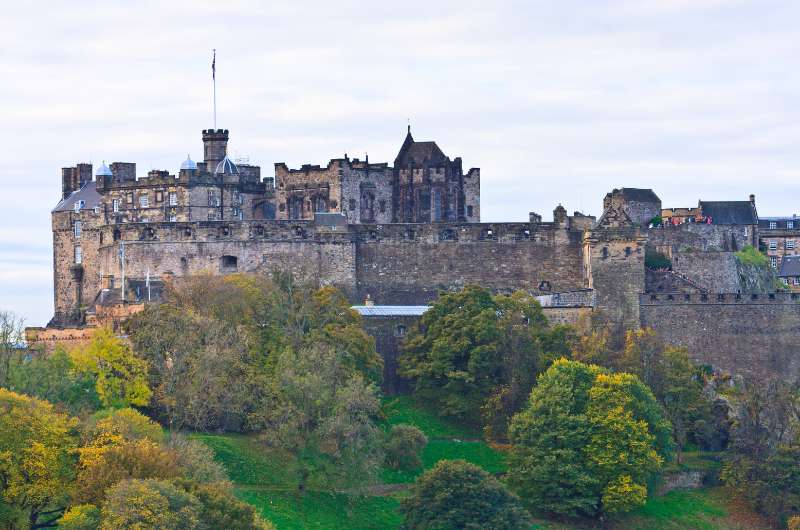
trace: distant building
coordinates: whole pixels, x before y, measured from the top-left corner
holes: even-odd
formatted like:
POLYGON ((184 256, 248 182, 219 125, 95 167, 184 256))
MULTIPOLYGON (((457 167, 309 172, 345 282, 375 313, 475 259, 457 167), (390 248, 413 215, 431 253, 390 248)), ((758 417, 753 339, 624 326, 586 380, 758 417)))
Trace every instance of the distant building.
POLYGON ((622 188, 613 190, 605 196, 603 203, 604 212, 611 208, 619 208, 629 217, 632 222, 642 227, 647 227, 653 219, 661 215, 662 211, 662 206, 661 201, 652 189, 626 188, 622 188))
POLYGON ((800 255, 800 216, 794 215, 790 217, 764 217, 759 219, 759 228, 761 240, 761 248, 769 256, 771 264, 776 270, 782 271, 782 263, 786 257, 800 255))

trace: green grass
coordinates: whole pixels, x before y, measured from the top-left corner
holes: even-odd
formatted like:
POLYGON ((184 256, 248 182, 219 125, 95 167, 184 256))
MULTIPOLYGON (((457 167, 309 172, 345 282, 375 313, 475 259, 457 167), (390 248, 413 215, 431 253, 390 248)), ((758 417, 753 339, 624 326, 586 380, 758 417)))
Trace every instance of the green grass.
POLYGON ((477 465, 491 473, 500 473, 506 470, 504 454, 493 449, 483 442, 464 442, 452 440, 434 439, 430 440, 421 457, 423 465, 420 469, 409 471, 385 469, 381 476, 382 480, 387 483, 411 483, 426 469, 430 469, 441 460, 447 460, 462 459, 477 465))
POLYGON ((676 490, 659 497, 651 497, 644 506, 619 519, 617 528, 649 530, 693 529, 700 530, 714 530, 728 527, 722 526, 717 519, 722 518, 728 515, 726 510, 718 500, 713 498, 710 494, 713 490, 709 488, 695 490, 676 490))
POLYGON ((479 431, 441 418, 414 401, 411 396, 397 396, 384 399, 382 409, 386 417, 386 425, 407 424, 414 425, 425 433, 429 439, 445 438, 476 439, 482 437, 479 431))
POLYGON ((390 529, 399 527, 402 519, 398 511, 399 501, 393 497, 374 497, 352 496, 320 492, 309 492, 301 497, 292 492, 273 492, 254 489, 242 488, 236 490, 238 497, 256 507, 263 517, 271 521, 279 529, 305 529, 314 528, 335 530, 342 529, 390 529))
POLYGON ((279 451, 271 450, 258 443, 252 436, 229 434, 223 435, 201 434, 192 434, 192 438, 202 441, 214 451, 216 460, 223 464, 227 471, 230 479, 237 485, 256 486, 292 487, 295 483, 292 457, 279 451))

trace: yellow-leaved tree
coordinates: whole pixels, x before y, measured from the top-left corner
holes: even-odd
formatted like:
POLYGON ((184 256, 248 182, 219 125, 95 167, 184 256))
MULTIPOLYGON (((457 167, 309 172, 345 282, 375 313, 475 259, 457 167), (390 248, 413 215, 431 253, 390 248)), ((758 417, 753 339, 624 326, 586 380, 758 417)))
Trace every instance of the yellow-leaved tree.
POLYGON ((137 357, 126 342, 119 338, 108 328, 99 328, 94 334, 90 343, 71 352, 71 356, 77 372, 94 377, 97 393, 102 404, 106 407, 118 408, 133 405, 148 406, 152 393, 147 380, 148 365, 146 361, 137 357))
POLYGON ((77 444, 76 419, 55 411, 50 403, 22 395, 0 388, 0 528, 42 528, 50 526, 60 517, 65 507, 74 474, 74 449, 77 444))

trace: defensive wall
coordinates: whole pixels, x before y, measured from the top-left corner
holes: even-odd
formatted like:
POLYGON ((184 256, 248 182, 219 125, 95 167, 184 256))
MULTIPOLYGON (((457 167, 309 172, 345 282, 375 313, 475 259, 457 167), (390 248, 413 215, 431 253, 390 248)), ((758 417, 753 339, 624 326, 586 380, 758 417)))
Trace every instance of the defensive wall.
POLYGON ((641 325, 654 329, 659 336, 669 344, 686 347, 696 361, 726 372, 764 378, 781 377, 792 382, 800 376, 800 293, 741 294, 737 293, 675 293, 671 294, 643 294, 640 298, 641 325))

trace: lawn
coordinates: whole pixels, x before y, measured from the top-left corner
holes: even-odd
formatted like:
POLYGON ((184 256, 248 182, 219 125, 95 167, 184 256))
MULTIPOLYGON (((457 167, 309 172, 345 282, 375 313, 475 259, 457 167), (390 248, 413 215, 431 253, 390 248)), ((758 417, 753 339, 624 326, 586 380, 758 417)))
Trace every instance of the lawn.
MULTIPOLYGON (((331 492, 320 486, 302 495, 297 494, 293 458, 285 453, 267 448, 253 436, 196 434, 191 436, 205 443, 214 451, 217 460, 223 464, 235 486, 236 495, 254 506, 279 529, 321 528, 334 530, 343 529, 395 529, 400 527, 399 500, 406 493, 399 491, 383 496, 366 496, 331 492)), ((476 439, 478 433, 437 417, 407 397, 395 397, 384 400, 385 429, 400 422, 415 425, 429 436, 429 443, 422 455, 423 469, 407 472, 383 469, 380 477, 383 483, 403 485, 410 483, 423 471, 443 459, 463 459, 474 463, 495 474, 505 472, 506 466, 503 453, 476 439)), ((677 490, 660 497, 650 498, 645 506, 631 513, 608 522, 604 528, 662 530, 682 529, 719 530, 734 528, 764 528, 763 524, 748 522, 751 513, 734 506, 721 488, 705 488, 697 490, 677 490)), ((595 521, 558 523, 538 518, 535 529, 566 530, 600 527, 595 521)), ((689 453, 685 467, 715 466, 714 459, 710 455, 689 453)))

